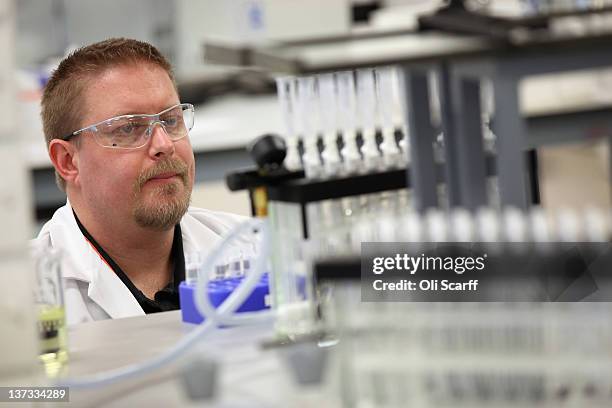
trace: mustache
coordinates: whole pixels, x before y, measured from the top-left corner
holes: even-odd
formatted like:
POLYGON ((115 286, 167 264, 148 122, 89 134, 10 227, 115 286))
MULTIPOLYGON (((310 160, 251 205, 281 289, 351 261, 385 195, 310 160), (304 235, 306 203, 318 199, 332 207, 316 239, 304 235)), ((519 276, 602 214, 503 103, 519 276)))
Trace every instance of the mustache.
POLYGON ((168 158, 159 162, 154 166, 141 172, 135 182, 135 190, 140 191, 146 182, 152 178, 165 173, 176 173, 182 180, 186 186, 188 183, 188 166, 182 160, 175 158, 168 158))

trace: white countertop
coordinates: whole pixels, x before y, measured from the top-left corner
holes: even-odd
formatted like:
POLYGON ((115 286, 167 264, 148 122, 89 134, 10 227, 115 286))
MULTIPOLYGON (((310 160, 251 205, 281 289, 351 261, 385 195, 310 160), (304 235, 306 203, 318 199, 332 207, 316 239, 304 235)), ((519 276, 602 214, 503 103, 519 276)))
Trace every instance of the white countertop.
MULTIPOLYGON (((324 397, 322 390, 303 389, 294 384, 277 351, 265 351, 260 348, 260 342, 271 337, 273 333, 270 325, 253 326, 218 330, 205 337, 192 353, 186 355, 175 364, 122 383, 89 390, 70 389, 70 403, 57 406, 136 407, 188 407, 195 406, 218 407, 308 407, 325 408, 331 406, 324 397), (218 382, 217 397, 211 401, 192 401, 183 389, 178 371, 183 363, 194 359, 200 355, 204 355, 217 360, 220 366, 220 377, 218 382)), ((69 330, 70 376, 82 376, 141 362, 166 351, 197 326, 181 322, 180 311, 175 311, 130 318, 92 322, 75 326, 69 330)))

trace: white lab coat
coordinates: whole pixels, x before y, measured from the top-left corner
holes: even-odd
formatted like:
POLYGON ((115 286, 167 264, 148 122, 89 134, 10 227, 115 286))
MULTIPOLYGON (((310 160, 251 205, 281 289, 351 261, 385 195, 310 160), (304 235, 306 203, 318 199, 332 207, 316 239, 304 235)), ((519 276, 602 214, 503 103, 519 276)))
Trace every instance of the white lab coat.
MULTIPOLYGON (((56 211, 51 220, 44 225, 37 238, 32 241, 33 246, 38 249, 52 248, 60 250, 62 254, 62 269, 65 299, 67 324, 71 325, 88 321, 144 315, 142 308, 128 289, 114 272, 103 260, 85 238, 78 227, 70 204, 68 203, 56 211)), ((180 223, 183 241, 184 254, 199 251, 205 256, 227 231, 246 218, 231 214, 190 207, 180 223)))

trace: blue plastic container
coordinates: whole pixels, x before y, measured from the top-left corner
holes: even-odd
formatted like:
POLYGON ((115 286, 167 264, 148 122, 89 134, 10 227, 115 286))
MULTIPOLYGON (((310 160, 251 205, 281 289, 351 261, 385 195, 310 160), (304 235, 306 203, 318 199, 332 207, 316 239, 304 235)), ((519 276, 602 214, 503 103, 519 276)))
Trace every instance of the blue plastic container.
MULTIPOLYGON (((194 299, 196 288, 194 285, 189 285, 184 281, 179 284, 179 292, 182 320, 185 322, 198 324, 204 321, 204 319, 197 309, 194 299)), ((250 295, 245 301, 237 310, 238 313, 245 312, 257 311, 270 308, 266 300, 269 294, 269 287, 268 274, 265 273, 250 295)), ((232 278, 212 280, 208 284, 208 293, 212 305, 218 307, 238 286, 244 278, 232 278)))

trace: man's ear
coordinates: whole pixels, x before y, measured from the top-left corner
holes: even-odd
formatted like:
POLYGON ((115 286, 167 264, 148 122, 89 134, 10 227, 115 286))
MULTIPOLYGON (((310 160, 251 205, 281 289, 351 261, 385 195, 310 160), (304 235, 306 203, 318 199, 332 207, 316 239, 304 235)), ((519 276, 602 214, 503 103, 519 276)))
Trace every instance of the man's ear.
POLYGON ((62 178, 68 182, 73 182, 77 181, 79 173, 78 158, 78 151, 74 143, 58 139, 52 139, 49 145, 49 154, 51 161, 57 172, 62 178))

